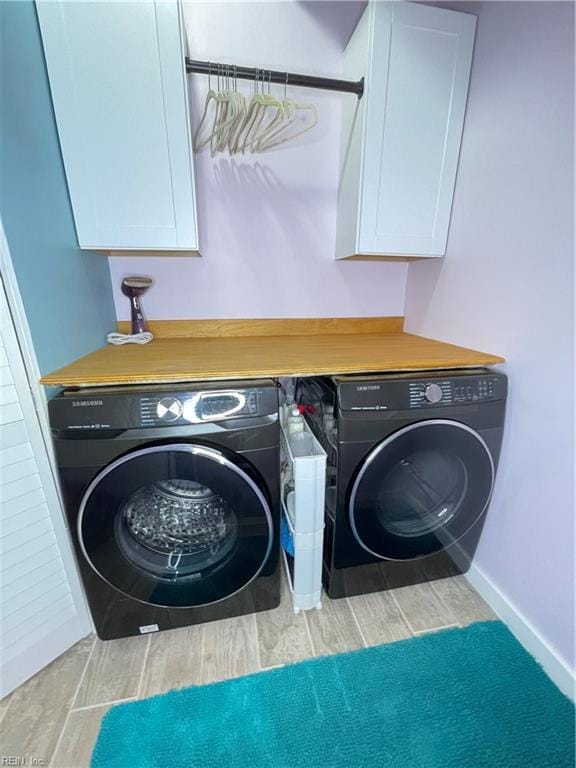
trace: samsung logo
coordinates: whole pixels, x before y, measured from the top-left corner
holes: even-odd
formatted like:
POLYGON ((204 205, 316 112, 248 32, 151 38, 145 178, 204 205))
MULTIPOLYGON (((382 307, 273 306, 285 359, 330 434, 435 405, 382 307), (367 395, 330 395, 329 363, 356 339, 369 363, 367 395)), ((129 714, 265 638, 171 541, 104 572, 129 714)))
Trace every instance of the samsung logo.
POLYGON ((357 391, 362 391, 379 390, 381 389, 381 385, 377 384, 373 385, 361 385, 357 386, 357 391))
POLYGON ((72 401, 72 406, 75 407, 100 406, 103 406, 103 400, 80 400, 78 401, 72 401))

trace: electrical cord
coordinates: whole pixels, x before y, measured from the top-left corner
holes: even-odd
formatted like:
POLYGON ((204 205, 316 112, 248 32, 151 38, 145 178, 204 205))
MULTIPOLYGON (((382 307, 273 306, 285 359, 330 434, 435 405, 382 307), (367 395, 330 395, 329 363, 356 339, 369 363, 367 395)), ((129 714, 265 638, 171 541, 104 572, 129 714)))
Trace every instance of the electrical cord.
POLYGON ((107 342, 114 345, 122 345, 128 343, 145 344, 150 342, 154 337, 151 332, 144 332, 136 334, 122 334, 120 333, 112 332, 107 335, 107 342))

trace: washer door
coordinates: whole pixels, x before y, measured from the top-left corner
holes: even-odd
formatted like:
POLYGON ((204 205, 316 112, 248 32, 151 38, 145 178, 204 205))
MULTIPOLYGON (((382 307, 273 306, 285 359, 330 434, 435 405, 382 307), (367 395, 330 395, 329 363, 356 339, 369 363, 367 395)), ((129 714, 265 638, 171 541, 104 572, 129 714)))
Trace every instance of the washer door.
POLYGON ((494 465, 488 448, 480 435, 465 425, 450 420, 431 420, 417 423, 400 430, 375 447, 362 462, 353 484, 349 504, 350 525, 359 544, 370 553, 384 559, 403 560, 426 556, 452 545, 466 533, 482 515, 489 503, 494 481, 494 465))
POLYGON ((195 445, 176 444, 142 449, 121 457, 107 467, 92 481, 81 502, 78 521, 78 535, 82 549, 91 567, 111 585, 126 595, 149 604, 170 607, 193 607, 217 602, 241 590, 256 577, 264 565, 271 550, 273 539, 273 522, 268 502, 258 485, 242 466, 241 461, 235 461, 214 449, 195 445))

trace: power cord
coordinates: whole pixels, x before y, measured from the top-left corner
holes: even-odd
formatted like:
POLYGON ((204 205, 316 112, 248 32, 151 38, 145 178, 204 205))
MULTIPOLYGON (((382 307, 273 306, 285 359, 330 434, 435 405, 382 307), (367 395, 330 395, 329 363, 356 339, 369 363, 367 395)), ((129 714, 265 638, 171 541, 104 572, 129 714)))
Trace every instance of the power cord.
POLYGON ((151 332, 144 332, 136 334, 123 334, 115 332, 112 332, 107 335, 107 342, 114 345, 123 345, 128 343, 145 344, 150 342, 154 337, 151 332))

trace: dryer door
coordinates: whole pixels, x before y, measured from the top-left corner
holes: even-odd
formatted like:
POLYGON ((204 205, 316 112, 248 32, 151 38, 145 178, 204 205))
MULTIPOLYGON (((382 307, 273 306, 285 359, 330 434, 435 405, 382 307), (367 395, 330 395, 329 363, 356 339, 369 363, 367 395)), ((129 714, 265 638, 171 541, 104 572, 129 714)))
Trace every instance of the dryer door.
POLYGON ((495 471, 490 451, 479 434, 463 424, 447 420, 431 420, 417 423, 399 430, 374 448, 363 461, 353 483, 349 503, 349 519, 354 536, 361 546, 372 554, 384 559, 403 560, 424 557, 456 543, 479 519, 487 508, 492 491, 495 471))
POLYGON ((273 540, 273 523, 268 501, 259 485, 240 457, 230 457, 214 449, 196 445, 175 444, 151 447, 130 453, 116 460, 95 477, 82 500, 78 520, 78 535, 83 552, 92 568, 111 585, 129 597, 158 606, 192 607, 217 602, 241 590, 257 576, 270 554, 273 540))

